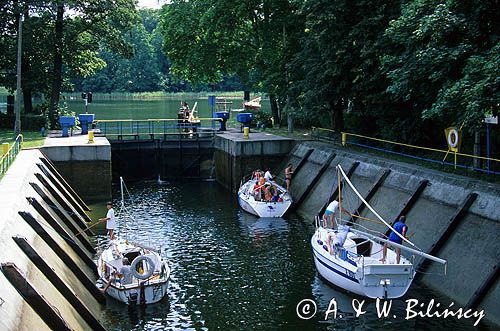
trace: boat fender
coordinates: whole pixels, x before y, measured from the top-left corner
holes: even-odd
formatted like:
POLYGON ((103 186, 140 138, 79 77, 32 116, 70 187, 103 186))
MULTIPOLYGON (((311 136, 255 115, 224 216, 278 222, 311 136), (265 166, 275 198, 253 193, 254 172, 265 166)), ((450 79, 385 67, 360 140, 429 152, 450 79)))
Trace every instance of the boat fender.
POLYGON ((328 251, 328 249, 327 245, 323 245, 324 250, 328 251))
POLYGON ((141 280, 145 280, 152 276, 152 275, 154 271, 154 263, 153 261, 150 257, 142 255, 137 257, 132 261, 131 268, 132 276, 136 278, 141 280), (146 272, 142 273, 142 274, 137 271, 137 266, 141 264, 144 260, 148 266, 146 272))
POLYGON ((457 130, 453 128, 448 133, 447 139, 448 143, 451 148, 456 148, 458 144, 459 137, 458 132, 457 130))
POLYGON ((318 238, 317 242, 319 245, 323 245, 323 244, 322 240, 319 240, 318 238))

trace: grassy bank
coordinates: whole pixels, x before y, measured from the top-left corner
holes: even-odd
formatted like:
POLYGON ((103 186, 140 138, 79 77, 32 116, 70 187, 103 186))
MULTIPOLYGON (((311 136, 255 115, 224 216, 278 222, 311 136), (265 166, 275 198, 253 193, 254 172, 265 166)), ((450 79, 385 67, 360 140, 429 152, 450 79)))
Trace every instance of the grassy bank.
MULTIPOLYGON (((40 132, 34 131, 22 131, 23 139, 23 148, 31 148, 43 146, 45 137, 41 137, 40 132)), ((11 130, 4 129, 0 129, 0 144, 6 143, 13 144, 17 135, 11 130)))

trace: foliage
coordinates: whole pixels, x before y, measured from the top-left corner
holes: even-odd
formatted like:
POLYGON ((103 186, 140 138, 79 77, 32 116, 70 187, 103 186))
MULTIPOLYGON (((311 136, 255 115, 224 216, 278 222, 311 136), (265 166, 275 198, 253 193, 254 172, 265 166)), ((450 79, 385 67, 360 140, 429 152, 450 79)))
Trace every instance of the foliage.
MULTIPOLYGON (((21 116, 22 129, 28 131, 39 131, 42 127, 46 127, 46 119, 43 115, 23 114, 21 116)), ((0 113, 0 128, 8 129, 12 129, 14 127, 15 115, 13 114, 4 114, 0 113)))
POLYGON ((485 114, 496 111, 500 103, 499 85, 500 81, 498 3, 494 1, 451 0, 440 2, 425 0, 416 0, 407 3, 402 8, 401 16, 396 20, 392 21, 386 32, 392 43, 383 59, 383 67, 391 81, 387 89, 395 98, 409 103, 414 110, 422 115, 424 119, 437 118, 450 124, 463 125, 471 131, 481 126, 481 121, 485 114))

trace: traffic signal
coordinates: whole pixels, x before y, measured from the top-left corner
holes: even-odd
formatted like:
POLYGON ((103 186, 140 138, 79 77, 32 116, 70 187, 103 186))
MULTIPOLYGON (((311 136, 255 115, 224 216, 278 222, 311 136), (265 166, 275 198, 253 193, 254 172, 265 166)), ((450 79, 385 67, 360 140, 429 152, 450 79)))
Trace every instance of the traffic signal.
POLYGON ((88 103, 91 103, 92 101, 92 92, 88 92, 87 95, 87 99, 88 103))

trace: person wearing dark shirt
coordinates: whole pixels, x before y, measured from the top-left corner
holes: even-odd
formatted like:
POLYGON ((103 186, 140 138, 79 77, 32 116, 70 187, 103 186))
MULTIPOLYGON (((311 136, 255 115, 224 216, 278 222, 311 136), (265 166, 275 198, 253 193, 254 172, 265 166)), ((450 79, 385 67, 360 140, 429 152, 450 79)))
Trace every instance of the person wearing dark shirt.
MULTIPOLYGON (((406 220, 405 216, 401 216, 397 222, 393 225, 393 229, 398 233, 402 235, 400 236, 393 231, 390 234, 388 240, 395 243, 400 244, 402 244, 402 238, 400 237, 406 235, 408 228, 404 221, 406 220)), ((379 260, 384 263, 386 259, 387 252, 387 248, 391 245, 387 243, 385 243, 383 249, 383 255, 382 259, 379 260)), ((396 247, 396 263, 399 264, 400 262, 400 248, 396 247)))

